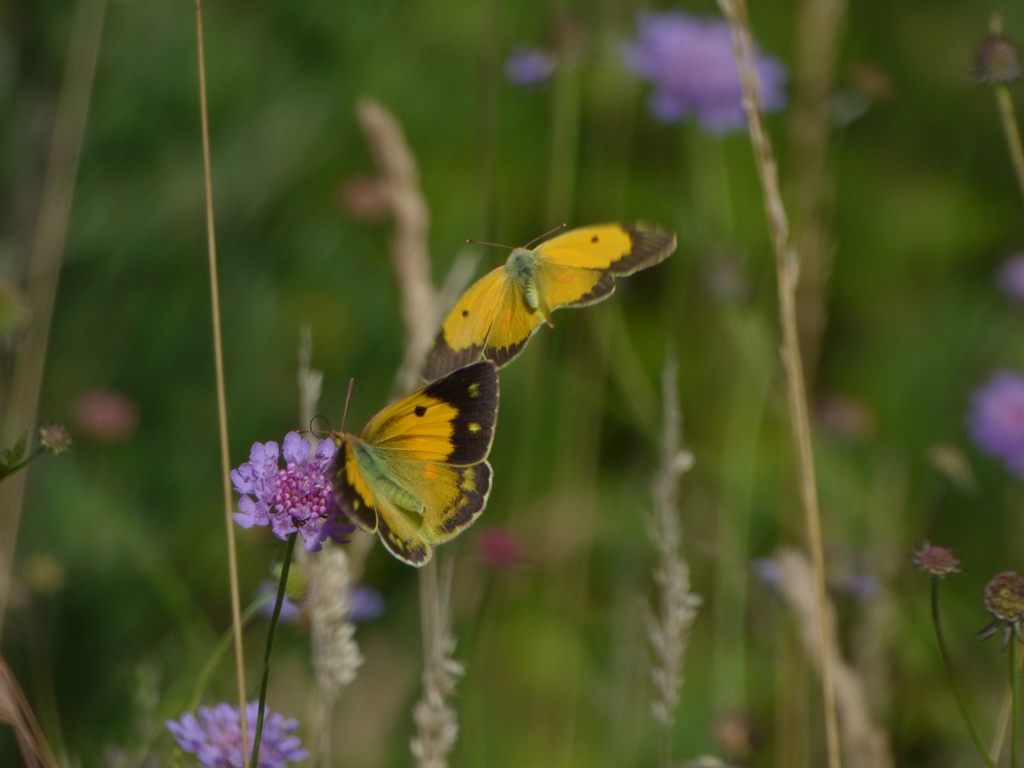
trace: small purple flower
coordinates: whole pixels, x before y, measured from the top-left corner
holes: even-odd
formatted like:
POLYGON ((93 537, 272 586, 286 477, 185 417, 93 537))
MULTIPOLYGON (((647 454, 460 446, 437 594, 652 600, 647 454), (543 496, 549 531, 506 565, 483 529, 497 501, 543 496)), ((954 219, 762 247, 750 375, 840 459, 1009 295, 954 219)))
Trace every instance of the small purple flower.
MULTIPOLYGON (((272 617, 275 606, 278 583, 268 579, 261 582, 257 590, 257 598, 267 598, 260 606, 259 611, 262 616, 268 620, 272 617)), ((283 622, 293 622, 298 621, 302 614, 302 608, 286 594, 282 603, 279 620, 283 622)))
POLYGON ((246 528, 258 525, 269 525, 275 535, 283 539, 297 530, 302 536, 308 551, 319 551, 327 537, 344 544, 346 535, 354 531, 354 526, 348 523, 334 498, 329 478, 337 445, 330 439, 319 440, 314 456, 310 456, 311 442, 290 431, 285 437, 282 451, 276 442, 253 443, 249 460, 230 473, 236 491, 242 494, 234 520, 246 528), (278 459, 282 452, 286 462, 285 468, 279 468, 278 459))
POLYGON ((369 587, 360 584, 353 587, 349 595, 350 603, 349 620, 357 623, 371 621, 379 617, 384 611, 385 606, 383 598, 380 593, 369 587))
POLYGON ((526 86, 535 85, 545 82, 553 73, 557 65, 556 55, 540 49, 519 48, 506 60, 504 68, 506 76, 510 82, 516 85, 526 86))
MULTIPOLYGON (((624 48, 626 64, 644 78, 652 81, 655 89, 649 100, 649 109, 656 118, 667 123, 677 122, 695 114, 704 130, 719 135, 744 128, 745 124, 739 71, 733 55, 731 32, 725 20, 691 15, 677 10, 660 13, 641 13, 638 17, 638 40, 624 48)), ((780 62, 755 50, 756 65, 761 83, 762 99, 765 112, 782 109, 786 101, 783 89, 788 73, 780 62)))
POLYGON ((1019 253, 1007 259, 997 273, 997 279, 998 285, 1002 292, 1012 299, 1020 303, 1024 303, 1024 253, 1019 253))
MULTIPOLYGON (((200 768, 244 768, 250 762, 259 702, 253 701, 246 705, 249 745, 243 765, 240 721, 238 708, 222 702, 212 707, 199 707, 197 715, 186 713, 178 720, 167 720, 165 724, 183 750, 196 754, 200 768)), ((293 735, 299 725, 296 720, 286 719, 280 714, 266 709, 257 768, 286 768, 287 762, 303 760, 309 756, 309 752, 301 747, 300 739, 293 735)))
POLYGON ((1008 471, 1024 480, 1024 378, 1015 372, 1001 371, 995 373, 985 384, 973 391, 967 421, 967 427, 974 441, 983 452, 1002 460, 1008 471))

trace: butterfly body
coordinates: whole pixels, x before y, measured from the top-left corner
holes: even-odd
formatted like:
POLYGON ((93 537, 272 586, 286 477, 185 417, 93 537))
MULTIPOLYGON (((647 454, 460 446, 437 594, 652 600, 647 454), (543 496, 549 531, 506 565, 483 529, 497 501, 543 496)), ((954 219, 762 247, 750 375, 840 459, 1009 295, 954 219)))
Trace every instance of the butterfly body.
POLYGON ((461 368, 385 408, 374 416, 358 436, 342 432, 334 436, 339 447, 333 473, 334 494, 343 511, 361 529, 378 533, 386 547, 398 558, 417 566, 429 561, 434 545, 450 540, 475 520, 485 507, 491 484, 491 468, 487 461, 497 417, 499 390, 495 364, 484 361, 461 368))
POLYGON ((570 230, 541 243, 535 249, 515 248, 504 265, 490 272, 468 289, 444 321, 426 363, 423 376, 429 380, 482 357, 503 365, 516 356, 541 324, 552 325, 551 313, 558 308, 585 306, 605 299, 615 290, 615 277, 628 275, 663 261, 675 248, 675 234, 650 225, 603 224, 570 230))

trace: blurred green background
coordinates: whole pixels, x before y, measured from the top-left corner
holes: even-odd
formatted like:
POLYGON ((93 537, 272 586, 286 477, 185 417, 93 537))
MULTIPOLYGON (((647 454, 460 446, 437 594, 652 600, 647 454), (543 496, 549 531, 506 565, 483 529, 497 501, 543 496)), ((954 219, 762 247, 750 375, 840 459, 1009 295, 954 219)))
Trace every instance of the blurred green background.
MULTIPOLYGON (((204 5, 211 140, 232 466, 247 460, 250 446, 298 429, 297 350, 301 326, 313 329, 313 365, 326 375, 319 411, 337 428, 350 376, 356 380, 347 425, 355 429, 389 401, 404 345, 398 293, 389 258, 390 221, 367 221, 351 210, 351 181, 377 170, 354 116, 357 100, 370 96, 394 112, 419 163, 435 280, 439 285, 468 237, 520 245, 559 224, 642 219, 676 229, 679 249, 666 263, 621 282, 613 299, 581 312, 563 311, 502 374, 501 417, 493 449, 494 487, 485 516, 440 555, 456 558, 452 618, 466 672, 455 697, 462 727, 451 763, 464 766, 610 766, 658 764, 643 606, 652 600, 654 551, 644 534, 661 432, 659 376, 668 354, 677 357, 685 442, 697 463, 681 484, 685 551, 702 605, 685 658, 686 681, 673 738, 674 755, 724 754, 722 717, 736 713, 757 735, 750 765, 821 765, 820 696, 788 609, 749 567, 783 544, 804 545, 778 348, 774 264, 748 135, 705 136, 693 124, 663 126, 645 111, 647 88, 623 67, 619 46, 636 35, 634 2, 237 2, 204 5), (575 62, 536 88, 510 85, 501 68, 514 47, 572 45, 575 62), (476 554, 481 530, 496 525, 517 535, 525 562, 512 570, 491 569, 476 554)), ((958 676, 985 735, 993 731, 1006 680, 998 643, 973 638, 987 622, 980 591, 995 572, 1021 567, 1024 546, 1021 485, 971 446, 963 425, 969 391, 996 368, 1024 369, 1024 310, 997 292, 993 272, 1022 245, 1021 203, 991 91, 971 85, 972 54, 997 10, 1010 37, 1024 33, 1019 3, 861 1, 851 5, 840 38, 822 208, 834 258, 815 300, 828 320, 808 367, 829 571, 847 655, 867 683, 872 710, 901 765, 959 766, 972 755, 940 668, 928 617, 928 581, 909 561, 924 539, 952 546, 969 571, 943 586, 946 626, 958 676), (974 478, 960 483, 930 460, 938 444, 974 478)), ((31 468, 2 650, 52 740, 71 765, 134 765, 149 748, 162 766, 176 749, 162 727, 230 621, 214 383, 193 4, 182 0, 114 0, 107 5, 42 390, 40 420, 72 420, 79 397, 96 389, 122 393, 138 410, 138 428, 110 439, 71 424, 77 441, 68 456, 43 458, 31 468), (39 564, 57 566, 63 582, 40 585, 39 564)), ((0 5, 0 183, 3 277, 24 279, 75 4, 57 0, 7 1, 0 5)), ((363 581, 384 595, 386 613, 356 634, 368 662, 335 711, 335 766, 408 766, 412 705, 420 693, 421 650, 416 573, 375 547, 363 581)), ((270 704, 302 721, 312 673, 303 628, 280 630, 270 704)), ((768 2, 750 8, 761 49, 796 67, 798 2, 768 2)), ((249 600, 283 547, 264 530, 238 532, 243 601, 249 600)), ((768 117, 791 213, 804 146, 792 138, 792 107, 768 117)), ((254 692, 267 624, 245 632, 250 690, 254 692)), ((224 660, 204 701, 234 700, 233 666, 224 660)), ((18 764, 13 736, 0 728, 0 765, 18 764)), ((477 274, 504 261, 502 251, 483 249, 477 274)), ((714 13, 713 4, 687 4, 685 10, 714 13)))

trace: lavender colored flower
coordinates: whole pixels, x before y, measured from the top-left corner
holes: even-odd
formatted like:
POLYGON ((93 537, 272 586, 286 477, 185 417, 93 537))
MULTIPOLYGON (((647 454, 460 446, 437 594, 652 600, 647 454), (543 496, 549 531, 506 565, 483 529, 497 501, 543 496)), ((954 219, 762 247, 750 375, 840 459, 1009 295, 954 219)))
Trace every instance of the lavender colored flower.
MULTIPOLYGON (((278 583, 268 579, 261 582, 257 590, 257 598, 268 597, 260 606, 259 611, 262 616, 268 620, 272 617, 275 606, 278 583)), ((294 622, 299 620, 302 614, 302 608, 286 594, 282 603, 279 619, 282 622, 294 622)))
POLYGON ((519 48, 506 60, 504 69, 507 79, 514 84, 527 86, 543 83, 552 75, 557 65, 557 59, 555 55, 541 49, 519 48))
POLYGON ((1003 461, 1008 471, 1024 480, 1024 378, 1015 372, 1001 371, 992 375, 990 379, 971 394, 970 409, 967 418, 967 427, 974 441, 983 452, 1003 461))
POLYGON ((1002 292, 1019 303, 1024 303, 1024 253, 1019 253, 1007 259, 997 273, 997 279, 998 285, 1002 292))
MULTIPOLYGON (((169 720, 164 722, 182 749, 196 755, 200 768, 245 768, 251 760, 259 702, 253 701, 246 705, 249 746, 243 763, 239 709, 223 702, 211 707, 200 707, 196 715, 187 712, 178 720, 169 720)), ((288 762, 303 760, 309 756, 309 752, 301 747, 299 738, 293 735, 299 725, 296 720, 286 719, 280 714, 267 709, 265 714, 257 768, 286 768, 288 762)))
POLYGON ((350 592, 350 605, 349 620, 357 623, 371 621, 383 614, 385 606, 383 598, 380 593, 369 587, 362 585, 356 585, 350 592))
POLYGON ((308 551, 320 551, 323 542, 329 538, 342 544, 347 540, 343 537, 354 530, 354 526, 348 523, 334 498, 329 477, 337 445, 330 439, 320 440, 314 454, 310 456, 311 442, 290 431, 285 437, 282 451, 276 442, 253 443, 249 460, 230 473, 236 491, 243 494, 233 519, 245 528, 257 525, 269 525, 275 535, 283 539, 297 530, 302 536, 308 551), (285 468, 280 468, 277 463, 282 452, 286 462, 285 468))
MULTIPOLYGON (((655 118, 667 123, 674 123, 694 115, 705 130, 718 136, 745 127, 739 71, 733 55, 731 32, 725 20, 670 11, 661 13, 641 13, 638 17, 638 40, 624 47, 624 55, 627 65, 655 86, 649 101, 649 108, 655 118)), ((774 111, 784 107, 786 100, 783 89, 788 73, 780 62, 755 50, 755 61, 761 83, 761 94, 765 111, 774 111)))

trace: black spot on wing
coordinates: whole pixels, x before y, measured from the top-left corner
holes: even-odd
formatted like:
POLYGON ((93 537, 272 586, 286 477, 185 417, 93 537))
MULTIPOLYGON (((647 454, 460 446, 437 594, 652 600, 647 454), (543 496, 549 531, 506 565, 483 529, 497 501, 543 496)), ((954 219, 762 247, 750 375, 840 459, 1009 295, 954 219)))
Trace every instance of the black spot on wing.
POLYGON ((676 249, 676 237, 674 233, 651 225, 638 224, 636 225, 623 225, 631 239, 631 248, 629 253, 609 265, 607 271, 614 275, 628 275, 659 263, 668 257, 676 249))
POLYGON ((453 406, 457 412, 453 420, 452 451, 445 462, 458 466, 474 464, 486 458, 491 446, 499 402, 499 383, 495 365, 488 359, 458 369, 424 388, 424 394, 453 406))
POLYGON ((421 405, 417 405, 414 410, 415 415, 418 417, 422 417, 426 414, 427 410, 426 406, 421 405))
POLYGON ((591 239, 591 243, 596 244, 600 242, 600 238, 597 234, 593 235, 591 239))

